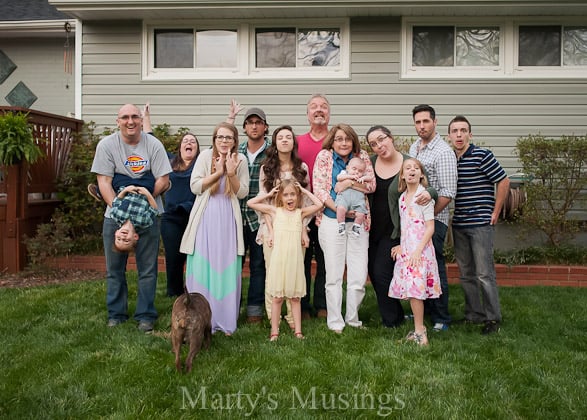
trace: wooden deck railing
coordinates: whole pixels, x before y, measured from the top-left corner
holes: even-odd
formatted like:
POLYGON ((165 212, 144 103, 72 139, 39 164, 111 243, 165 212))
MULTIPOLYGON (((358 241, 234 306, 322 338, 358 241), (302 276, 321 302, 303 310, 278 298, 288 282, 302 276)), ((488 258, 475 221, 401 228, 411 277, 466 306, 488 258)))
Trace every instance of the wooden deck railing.
POLYGON ((83 125, 81 120, 23 108, 0 106, 0 115, 9 112, 26 112, 33 127, 34 139, 44 152, 45 156, 33 165, 29 165, 25 162, 7 167, 0 168, 0 237, 1 241, 0 264, 0 271, 19 272, 26 266, 26 249, 22 241, 23 235, 34 236, 38 224, 48 222, 59 202, 56 197, 57 183, 63 175, 67 164, 71 147, 83 125))

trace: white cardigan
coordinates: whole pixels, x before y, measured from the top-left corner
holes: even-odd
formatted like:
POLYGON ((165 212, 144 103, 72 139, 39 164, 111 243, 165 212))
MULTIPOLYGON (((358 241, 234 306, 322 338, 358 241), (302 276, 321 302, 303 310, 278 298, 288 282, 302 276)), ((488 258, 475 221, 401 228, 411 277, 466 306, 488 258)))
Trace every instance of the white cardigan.
MULTIPOLYGON (((210 195, 210 187, 202 192, 202 179, 211 174, 212 164, 212 149, 206 149, 200 153, 194 166, 190 181, 190 187, 196 198, 190 214, 189 220, 180 245, 180 252, 190 255, 194 253, 195 240, 198 227, 208 203, 210 195)), ((237 171, 237 175, 239 179, 240 185, 236 195, 232 194, 230 197, 237 230, 237 255, 244 255, 245 251, 243 232, 242 216, 239 203, 239 199, 243 199, 248 196, 249 186, 249 176, 247 160, 244 155, 239 153, 239 159, 241 162, 238 166, 237 171)))

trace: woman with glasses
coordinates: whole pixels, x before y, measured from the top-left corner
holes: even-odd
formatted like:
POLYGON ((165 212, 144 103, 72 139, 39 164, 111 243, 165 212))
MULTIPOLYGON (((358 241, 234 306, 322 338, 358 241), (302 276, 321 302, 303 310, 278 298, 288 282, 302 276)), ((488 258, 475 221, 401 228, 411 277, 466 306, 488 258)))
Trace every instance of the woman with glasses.
MULTIPOLYGON (((374 288, 383 325, 390 328, 394 328, 400 325, 404 320, 404 313, 400 300, 388 297, 389 287, 393 274, 395 261, 391 258, 391 248, 400 244, 400 221, 398 201, 401 194, 398 189, 399 175, 404 159, 410 158, 408 154, 403 154, 396 149, 391 131, 386 126, 377 125, 370 128, 365 136, 370 147, 375 153, 371 159, 375 175, 376 186, 369 198, 372 228, 369 235, 368 264, 369 277, 374 288)), ((430 197, 426 197, 426 203, 432 198, 437 199, 436 191, 428 186, 427 191, 430 197)))
POLYGON ((346 325, 359 328, 363 326, 358 315, 359 307, 364 297, 367 274, 369 231, 371 222, 369 214, 366 216, 359 235, 350 234, 355 216, 354 211, 347 212, 346 233, 340 236, 337 222, 335 200, 337 193, 350 188, 366 193, 375 189, 372 164, 367 152, 361 149, 359 139, 353 128, 346 124, 339 124, 331 128, 323 143, 322 149, 317 155, 313 171, 313 192, 324 204, 324 210, 316 216, 316 221, 320 245, 324 252, 326 272, 327 327, 340 335, 346 325), (346 169, 348 162, 354 157, 360 157, 366 164, 365 176, 371 180, 363 183, 349 179, 336 183, 337 176, 346 169), (345 264, 347 271, 347 284, 346 311, 343 319, 342 312, 343 291, 342 287, 345 264))
POLYGON ((216 126, 213 135, 213 147, 201 152, 194 166, 190 181, 191 190, 196 196, 181 244, 180 251, 187 254, 186 273, 186 288, 189 293, 197 292, 203 294, 209 302, 212 312, 212 332, 220 331, 231 336, 237 327, 241 293, 241 271, 244 248, 242 221, 239 200, 247 196, 249 187, 249 174, 245 156, 237 152, 238 142, 238 131, 233 124, 222 122, 216 126))

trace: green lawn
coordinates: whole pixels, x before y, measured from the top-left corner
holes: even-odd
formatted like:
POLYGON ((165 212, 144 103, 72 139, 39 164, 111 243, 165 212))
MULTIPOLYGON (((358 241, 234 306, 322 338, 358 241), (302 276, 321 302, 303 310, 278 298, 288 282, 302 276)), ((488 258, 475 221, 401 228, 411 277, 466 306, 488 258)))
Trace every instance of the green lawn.
MULTIPOLYGON (((392 331, 380 327, 374 294, 370 286, 360 313, 368 330, 345 329, 341 337, 330 332, 322 319, 304 322, 305 341, 296 340, 283 323, 281 338, 275 344, 268 341, 269 325, 242 325, 233 337, 213 336, 211 349, 197 355, 191 375, 177 374, 169 341, 164 335, 169 329, 172 300, 164 296, 164 280, 161 276, 156 303, 160 313, 155 336, 139 333, 133 321, 111 330, 106 327, 105 288, 104 281, 20 289, 0 289, 0 330, 1 344, 0 418, 20 419, 105 418, 121 419, 234 418, 425 418, 570 419, 587 417, 587 289, 547 288, 500 288, 504 320, 501 333, 487 337, 479 335, 479 327, 455 326, 445 333, 428 333, 431 345, 425 349, 402 341, 410 325, 392 331)), ((451 286, 451 312, 456 318, 462 316, 463 296, 459 286, 451 286)), ((130 281, 132 298, 129 304, 134 311, 135 277, 130 281)))

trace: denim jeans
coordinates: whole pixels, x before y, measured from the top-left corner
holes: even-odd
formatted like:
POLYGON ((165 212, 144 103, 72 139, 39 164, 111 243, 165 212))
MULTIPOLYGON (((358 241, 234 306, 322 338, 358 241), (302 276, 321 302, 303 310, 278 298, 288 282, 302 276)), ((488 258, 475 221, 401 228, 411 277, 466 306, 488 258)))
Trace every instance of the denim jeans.
POLYGON ((369 244, 368 257, 368 268, 369 276, 375 292, 378 306, 383 325, 386 327, 393 328, 398 326, 404 322, 404 311, 401 302, 397 299, 392 298, 388 296, 389 288, 393 275, 395 262, 391 257, 391 250, 393 246, 401 244, 399 240, 392 241, 391 237, 385 236, 376 241, 371 240, 369 244))
POLYGON ((166 291, 168 297, 178 296, 184 293, 184 267, 187 255, 179 251, 181 240, 189 219, 189 213, 182 209, 172 213, 163 213, 161 220, 161 236, 165 250, 166 274, 167 285, 166 291))
POLYGON ((460 279, 465 298, 465 318, 473 322, 496 321, 501 321, 501 314, 493 255, 494 226, 489 225, 480 227, 466 228, 453 228, 455 256, 460 272, 460 279))
POLYGON ((444 247, 446 235, 448 228, 445 224, 435 219, 435 231, 432 240, 435 251, 438 267, 442 294, 439 298, 425 300, 425 307, 430 316, 432 323, 437 323, 450 324, 451 318, 448 309, 449 295, 448 282, 444 252, 444 247))
POLYGON ((247 302, 247 316, 263 316, 265 311, 265 283, 266 271, 263 251, 263 247, 256 242, 258 230, 252 231, 247 224, 243 228, 245 247, 249 252, 249 265, 250 275, 247 302))
MULTIPOLYGON (((137 296, 137 302, 134 316, 134 320, 153 322, 157 319, 157 313, 154 304, 157 282, 157 273, 159 242, 159 219, 157 218, 154 224, 146 229, 137 229, 139 238, 135 252, 138 273, 137 296)), ((114 233, 118 228, 117 223, 109 218, 105 218, 103 224, 103 240, 107 270, 107 288, 106 301, 109 319, 115 319, 123 321, 128 320, 128 288, 126 276, 126 269, 128 254, 113 251, 114 233)))
POLYGON ((309 313, 322 309, 326 309, 326 302, 325 289, 326 273, 324 259, 324 254, 320 245, 318 237, 318 227, 315 223, 315 217, 308 223, 309 230, 308 234, 310 242, 308 247, 305 252, 304 261, 307 294, 301 300, 302 311, 309 313), (316 261, 316 275, 314 281, 314 285, 313 294, 311 292, 312 275, 311 273, 312 261, 313 257, 316 261), (313 306, 311 303, 313 296, 313 306))

